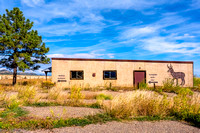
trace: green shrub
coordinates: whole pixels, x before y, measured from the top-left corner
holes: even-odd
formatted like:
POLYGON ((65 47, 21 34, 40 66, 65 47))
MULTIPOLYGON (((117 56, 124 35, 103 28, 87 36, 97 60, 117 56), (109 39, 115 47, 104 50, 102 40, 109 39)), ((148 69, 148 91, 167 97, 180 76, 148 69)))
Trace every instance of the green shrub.
POLYGON ((200 87, 200 78, 195 76, 194 75, 193 82, 193 86, 196 87, 200 87))
POLYGON ((16 117, 14 118, 19 117, 26 115, 28 112, 23 110, 23 109, 19 107, 16 107, 12 108, 7 108, 3 111, 0 113, 0 117, 3 118, 9 117, 7 116, 13 114, 13 117, 16 117))
POLYGON ((178 88, 180 89, 176 89, 178 90, 176 91, 179 96, 186 97, 187 95, 191 95, 189 96, 193 95, 193 91, 191 89, 187 88, 178 88))
POLYGON ((96 96, 95 99, 100 100, 111 100, 113 97, 110 95, 100 94, 96 96))
POLYGON ((171 114, 182 120, 185 120, 193 123, 198 126, 200 126, 200 106, 199 99, 198 95, 193 95, 193 93, 190 89, 186 88, 182 88, 179 92, 177 96, 175 97, 174 98, 174 105, 172 109, 172 110, 171 114))
POLYGON ((7 120, 9 121, 4 121, 0 122, 0 129, 12 129, 17 128, 26 129, 30 129, 34 130, 35 129, 39 129, 43 128, 48 129, 70 126, 83 126, 88 125, 94 123, 94 124, 99 123, 104 123, 108 121, 117 120, 117 119, 110 116, 106 114, 98 114, 90 116, 86 116, 83 118, 79 118, 59 119, 45 118, 47 119, 20 119, 13 121, 7 120))
POLYGON ((171 89, 170 90, 173 88, 174 88, 174 83, 172 79, 165 79, 163 82, 163 87, 161 87, 165 90, 171 89))
POLYGON ((140 82, 139 85, 139 89, 147 89, 148 88, 148 84, 144 82, 140 82))
POLYGON ((161 89, 163 90, 161 91, 168 92, 178 93, 177 94, 182 92, 179 91, 184 91, 184 93, 186 89, 186 91, 190 91, 188 89, 190 88, 183 88, 178 85, 174 85, 174 81, 171 79, 165 79, 167 80, 163 81, 163 85, 161 89))
POLYGON ((41 88, 45 89, 49 89, 55 86, 55 83, 54 83, 50 81, 45 81, 41 83, 41 88))
POLYGON ((35 80, 28 80, 24 81, 18 82, 18 85, 28 86, 26 85, 32 86, 37 84, 37 81, 35 80))
POLYGON ((195 76, 194 75, 193 81, 193 85, 192 89, 196 91, 199 91, 200 93, 200 78, 195 76))

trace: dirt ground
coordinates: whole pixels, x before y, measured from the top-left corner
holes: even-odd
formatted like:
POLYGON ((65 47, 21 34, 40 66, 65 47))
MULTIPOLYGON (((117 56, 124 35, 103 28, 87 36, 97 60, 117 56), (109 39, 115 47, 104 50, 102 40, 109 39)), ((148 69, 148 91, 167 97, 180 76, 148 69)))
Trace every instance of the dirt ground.
POLYGON ((112 121, 114 122, 110 122, 103 124, 94 124, 88 125, 84 127, 69 127, 57 128, 49 130, 43 130, 45 129, 32 131, 22 130, 15 130, 15 132, 20 133, 199 133, 200 131, 200 129, 192 126, 188 125, 185 123, 174 121, 165 121, 147 122, 148 121, 142 122, 135 121, 127 122, 120 122, 112 121))

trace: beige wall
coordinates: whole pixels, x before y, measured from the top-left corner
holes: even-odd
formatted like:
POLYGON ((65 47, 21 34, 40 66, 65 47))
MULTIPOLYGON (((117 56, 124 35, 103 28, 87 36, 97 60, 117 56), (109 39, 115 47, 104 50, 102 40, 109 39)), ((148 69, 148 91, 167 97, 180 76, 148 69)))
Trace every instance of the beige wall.
MULTIPOLYGON (((172 78, 171 74, 168 72, 168 67, 169 63, 146 62, 135 62, 103 61, 88 61, 68 60, 52 60, 52 81, 57 83, 58 77, 59 79, 58 75, 64 75, 66 82, 59 82, 58 84, 68 87, 75 85, 80 85, 84 87, 104 86, 106 85, 108 86, 112 82, 112 86, 131 87, 133 86, 133 71, 136 70, 142 70, 146 71, 146 80, 147 84, 150 80, 158 81, 157 86, 162 86, 163 81, 168 78, 172 78), (103 70, 117 70, 117 80, 103 80, 103 70), (84 72, 84 80, 70 80, 70 70, 83 70, 84 72), (97 73, 95 77, 92 76, 93 73, 97 73), (152 74, 157 74, 156 76, 152 76, 152 74), (155 78, 150 78, 153 77, 155 78)), ((193 85, 193 64, 191 63, 185 64, 187 63, 171 63, 175 72, 184 72, 185 74, 185 83, 184 87, 192 87, 193 85)), ((149 84, 149 86, 153 86, 153 84, 149 84)), ((179 78, 179 83, 181 83, 181 81, 179 78)))

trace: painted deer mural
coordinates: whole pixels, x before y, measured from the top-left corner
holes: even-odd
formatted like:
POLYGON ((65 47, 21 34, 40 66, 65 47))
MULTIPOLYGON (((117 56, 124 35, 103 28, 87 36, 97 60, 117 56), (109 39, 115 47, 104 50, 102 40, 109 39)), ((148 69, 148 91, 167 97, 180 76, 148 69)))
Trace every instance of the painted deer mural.
POLYGON ((175 85, 178 85, 178 79, 180 78, 182 81, 180 85, 183 86, 185 83, 185 78, 184 80, 185 76, 185 73, 181 72, 174 72, 173 66, 170 64, 170 67, 168 64, 167 66, 169 70, 167 71, 170 72, 173 78, 173 81, 176 79, 177 84, 175 85))

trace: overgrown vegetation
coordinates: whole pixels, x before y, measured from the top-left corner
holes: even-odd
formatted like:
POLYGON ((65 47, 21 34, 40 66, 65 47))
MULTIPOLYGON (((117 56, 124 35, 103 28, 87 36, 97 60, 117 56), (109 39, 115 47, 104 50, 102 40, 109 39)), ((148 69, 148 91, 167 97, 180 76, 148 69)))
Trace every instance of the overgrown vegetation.
POLYGON ((54 83, 50 81, 45 81, 41 83, 41 88, 45 89, 49 89, 55 86, 55 83, 54 83))
POLYGON ((200 93, 200 78, 195 76, 194 75, 193 82, 193 86, 195 87, 191 88, 196 91, 199 91, 200 93))
POLYGON ((110 95, 100 94, 96 96, 96 99, 99 100, 111 100, 113 97, 110 95))
POLYGON ((84 126, 89 124, 104 123, 108 121, 116 120, 118 119, 108 116, 110 115, 104 114, 98 114, 91 116, 87 116, 83 118, 76 118, 62 119, 58 119, 56 120, 51 118, 41 119, 29 119, 25 117, 22 119, 15 119, 17 120, 10 122, 12 121, 4 121, 0 122, 0 129, 8 129, 19 128, 32 129, 49 128, 47 129, 56 128, 70 126, 84 126))
POLYGON ((198 94, 193 94, 193 92, 189 89, 182 88, 178 93, 178 95, 173 98, 172 98, 157 94, 158 93, 147 91, 141 91, 131 92, 125 93, 113 98, 110 105, 105 105, 104 108, 105 112, 109 114, 111 116, 117 118, 126 119, 126 118, 142 116, 163 117, 167 117, 172 116, 179 119, 191 122, 197 126, 200 126, 200 95, 198 94))
MULTIPOLYGON (((163 82, 164 86, 162 87, 151 88, 144 84, 140 86, 140 90, 121 92, 113 92, 119 94, 115 96, 108 95, 105 90, 101 93, 97 92, 93 92, 91 93, 88 91, 83 94, 82 92, 82 88, 74 86, 68 90, 57 86, 47 89, 46 93, 43 92, 44 88, 41 87, 42 80, 35 81, 33 82, 27 82, 16 85, 13 89, 6 88, 6 91, 4 91, 4 85, 0 86, 0 105, 4 108, 0 113, 1 120, 0 121, 0 128, 4 129, 21 128, 35 129, 38 128, 51 128, 67 126, 75 126, 77 125, 82 126, 93 123, 100 123, 109 121, 114 120, 137 120, 141 121, 152 120, 183 120, 192 123, 196 126, 200 126, 200 94, 196 92, 195 93, 189 88, 185 88, 174 86, 172 80, 167 80, 163 82), (52 117, 53 118, 49 117, 45 119, 40 119, 26 116, 27 112, 23 110, 22 106, 35 106, 39 107, 50 106, 76 106, 80 107, 101 108, 104 110, 103 114, 93 115, 95 116, 89 116, 82 118, 78 118, 60 119, 52 117), (161 92, 167 92, 176 93, 176 95, 168 96, 161 92), (84 103, 84 99, 91 100, 97 100, 93 103, 84 103), (7 89, 11 92, 16 92, 13 94, 8 96, 7 89), (45 96, 41 96, 38 94, 45 94, 45 96), (33 83, 37 81, 37 85, 33 83)), ((109 94, 113 94, 112 93, 109 89, 109 94)))
POLYGON ((71 86, 70 93, 70 101, 68 101, 69 105, 74 106, 78 106, 76 105, 82 104, 82 100, 84 97, 84 96, 81 92, 81 88, 79 87, 73 86, 72 88, 71 86))
POLYGON ((104 106, 105 113, 106 112, 112 116, 118 118, 122 118, 122 119, 131 117, 142 116, 166 116, 169 114, 169 110, 171 106, 169 101, 168 101, 166 97, 163 96, 153 92, 147 91, 137 91, 133 92, 129 92, 122 94, 119 95, 113 98, 110 105, 109 105, 104 106))
POLYGON ((27 103, 31 103, 34 99, 36 94, 36 90, 35 87, 31 86, 32 87, 27 86, 25 87, 21 87, 18 91, 18 96, 17 94, 18 98, 19 99, 26 104, 27 103))

